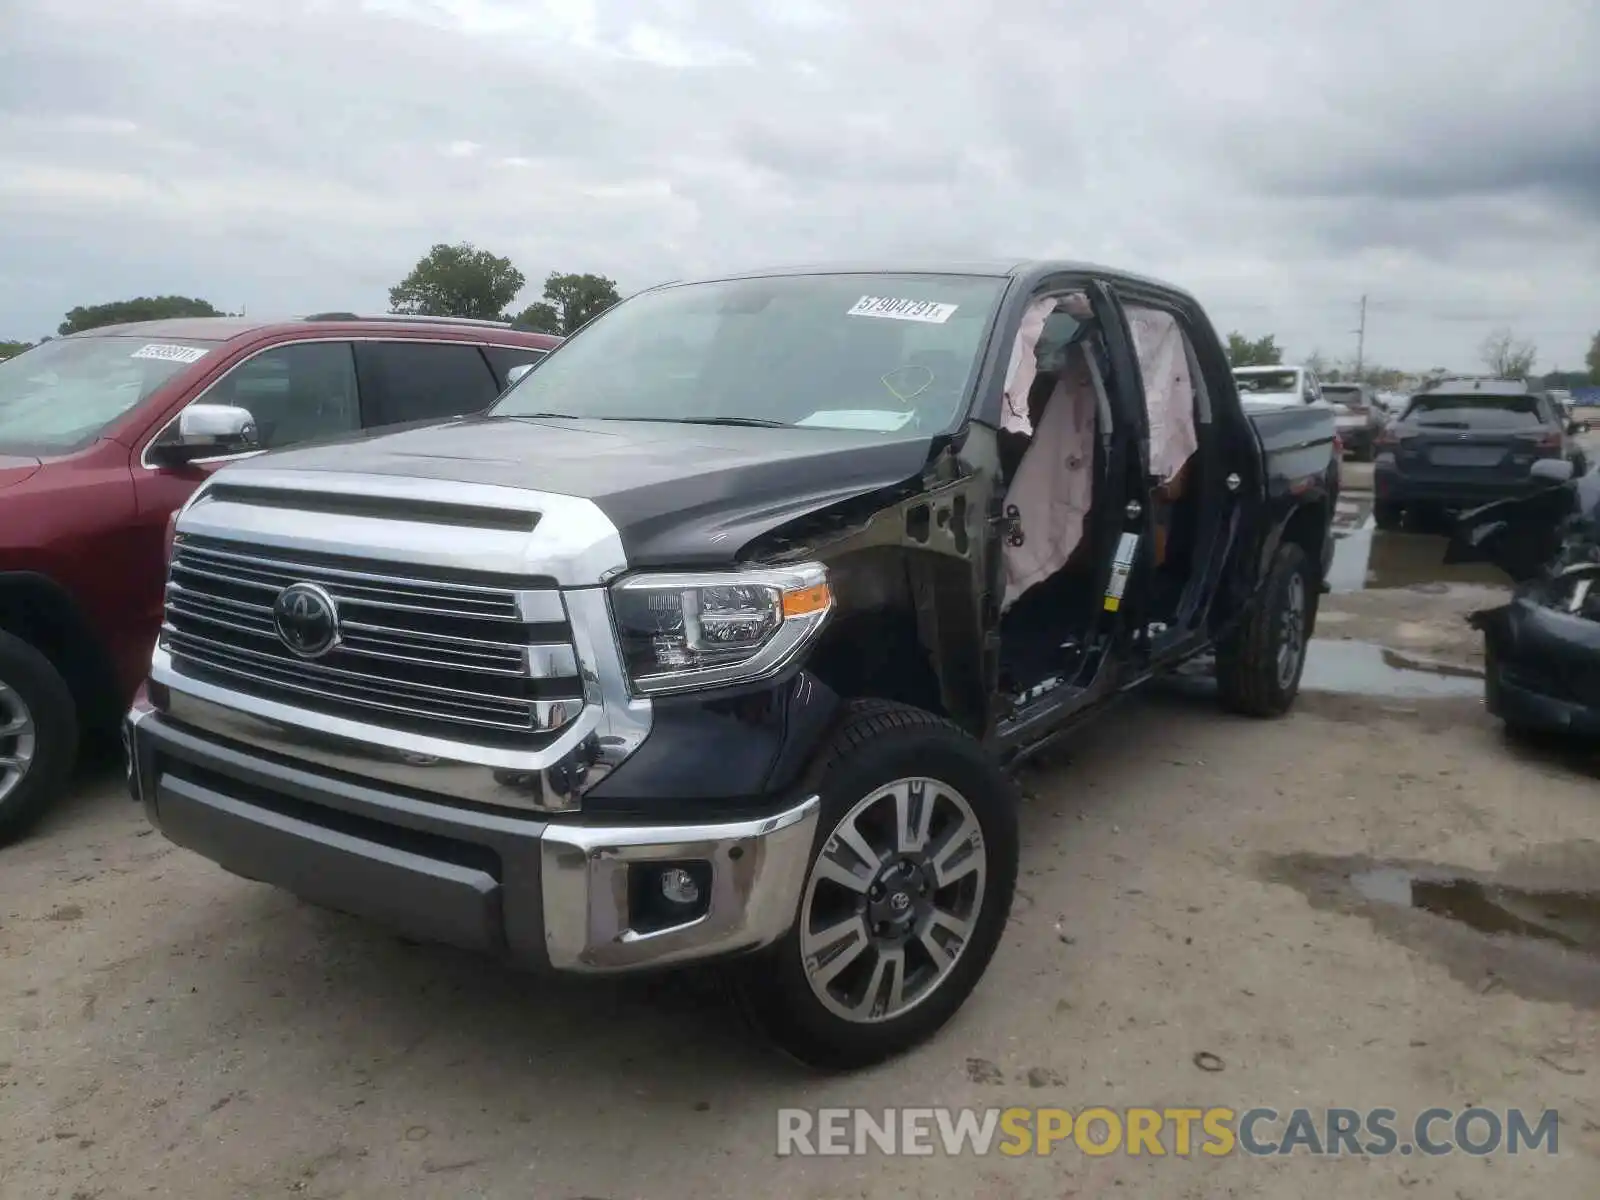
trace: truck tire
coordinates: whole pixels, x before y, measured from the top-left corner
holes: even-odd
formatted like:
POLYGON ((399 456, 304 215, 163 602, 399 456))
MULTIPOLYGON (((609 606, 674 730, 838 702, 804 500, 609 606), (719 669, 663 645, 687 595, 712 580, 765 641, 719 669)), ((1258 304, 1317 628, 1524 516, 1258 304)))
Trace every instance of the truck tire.
POLYGON ((1388 531, 1398 530, 1402 527, 1404 516, 1403 506, 1394 503, 1376 502, 1373 509, 1374 523, 1378 529, 1388 531))
POLYGON ((747 1017, 781 1049, 811 1067, 845 1071, 881 1062, 929 1038, 951 1018, 975 988, 996 949, 1010 912, 1018 867, 1017 792, 1009 779, 970 736, 951 723, 923 710, 885 700, 853 701, 817 761, 812 786, 822 799, 817 836, 793 928, 773 946, 734 965, 735 993, 747 1017))
POLYGON ((19 838, 64 790, 76 760, 79 732, 75 706, 67 684, 47 658, 21 639, 0 631, 0 846, 19 838))
POLYGON ((1259 719, 1283 716, 1293 704, 1303 674, 1315 585, 1307 554, 1298 544, 1288 543, 1278 548, 1260 597, 1241 626, 1217 649, 1217 674, 1219 698, 1227 710, 1259 719))

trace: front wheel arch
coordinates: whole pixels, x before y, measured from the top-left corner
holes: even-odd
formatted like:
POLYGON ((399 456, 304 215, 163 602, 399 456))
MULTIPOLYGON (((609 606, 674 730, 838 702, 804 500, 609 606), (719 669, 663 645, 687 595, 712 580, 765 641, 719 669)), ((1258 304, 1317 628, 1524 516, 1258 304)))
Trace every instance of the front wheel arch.
POLYGON ((49 577, 33 572, 0 573, 0 630, 26 642, 46 658, 67 684, 83 726, 115 730, 125 704, 111 655, 78 604, 66 590, 49 577))

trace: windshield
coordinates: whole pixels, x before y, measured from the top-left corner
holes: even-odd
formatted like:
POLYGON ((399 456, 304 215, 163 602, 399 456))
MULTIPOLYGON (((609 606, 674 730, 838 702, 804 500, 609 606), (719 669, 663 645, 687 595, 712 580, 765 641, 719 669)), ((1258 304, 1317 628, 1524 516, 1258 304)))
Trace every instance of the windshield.
POLYGON ((969 276, 833 274, 768 277, 674 286, 641 294, 613 308, 551 354, 512 388, 490 412, 493 417, 556 415, 592 418, 745 423, 881 431, 945 432, 962 418, 992 317, 1007 280, 969 276))
POLYGON ((204 356, 215 343, 191 339, 152 340, 148 337, 118 335, 51 340, 0 364, 0 451, 37 454, 64 454, 92 442, 106 427, 140 403, 177 372, 204 356))
POLYGON ((1422 425, 1470 426, 1479 428, 1502 429, 1536 428, 1544 423, 1536 397, 1529 395, 1468 394, 1464 395, 1428 395, 1415 397, 1405 416, 1405 420, 1422 425))
POLYGON ((1282 371, 1240 372, 1235 375, 1238 389, 1244 394, 1272 394, 1295 393, 1299 390, 1298 372, 1291 370, 1282 371))

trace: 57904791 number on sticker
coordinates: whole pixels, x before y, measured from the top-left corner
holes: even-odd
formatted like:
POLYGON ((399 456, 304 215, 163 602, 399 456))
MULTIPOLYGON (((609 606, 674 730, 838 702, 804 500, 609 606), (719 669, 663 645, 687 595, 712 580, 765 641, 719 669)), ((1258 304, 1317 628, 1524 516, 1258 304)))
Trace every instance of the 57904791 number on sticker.
POLYGON ((955 304, 876 296, 863 296, 848 310, 847 315, 883 318, 943 324, 956 312, 959 306, 955 304))

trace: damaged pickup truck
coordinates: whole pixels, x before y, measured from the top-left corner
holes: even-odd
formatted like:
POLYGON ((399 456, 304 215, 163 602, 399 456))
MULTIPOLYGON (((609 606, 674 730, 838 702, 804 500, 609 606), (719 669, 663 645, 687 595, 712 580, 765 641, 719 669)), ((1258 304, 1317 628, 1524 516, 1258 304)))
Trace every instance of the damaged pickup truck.
POLYGON ((1517 585, 1508 604, 1472 614, 1470 623, 1485 635, 1486 707, 1512 731, 1568 734, 1600 740, 1600 468, 1575 478, 1571 462, 1552 460, 1533 464, 1533 477, 1547 486, 1531 495, 1486 505, 1459 518, 1446 553, 1446 563, 1488 561, 1502 569, 1517 585))
POLYGON ((746 1012, 786 1050, 835 1069, 872 1063, 926 1039, 964 1004, 1001 940, 1018 871, 1018 797, 1007 770, 1140 684, 1214 649, 1221 701, 1243 715, 1277 717, 1293 704, 1328 562, 1337 482, 1332 413, 1314 407, 1245 413, 1214 330, 1193 298, 1167 285, 1086 265, 1043 263, 921 269, 795 269, 653 288, 611 309, 553 353, 483 417, 263 456, 220 470, 175 518, 164 627, 147 686, 127 721, 131 789, 166 836, 242 876, 277 884, 313 902, 533 967, 594 974, 726 959, 746 1012))

